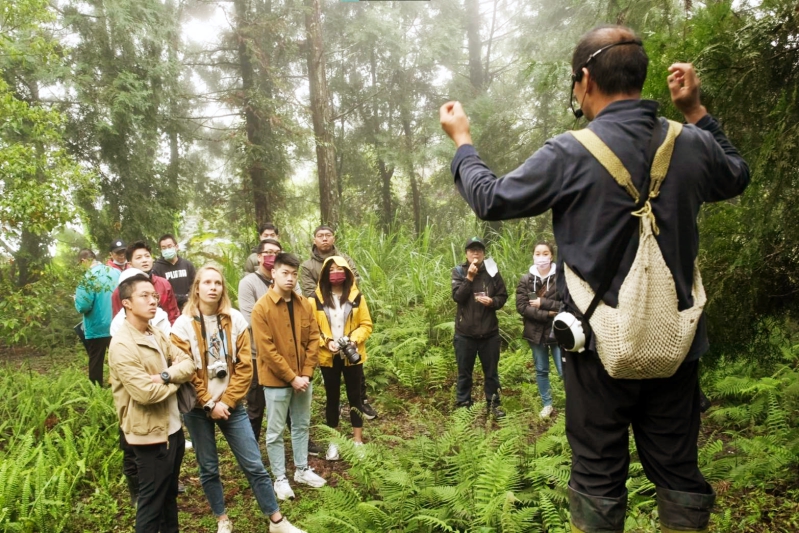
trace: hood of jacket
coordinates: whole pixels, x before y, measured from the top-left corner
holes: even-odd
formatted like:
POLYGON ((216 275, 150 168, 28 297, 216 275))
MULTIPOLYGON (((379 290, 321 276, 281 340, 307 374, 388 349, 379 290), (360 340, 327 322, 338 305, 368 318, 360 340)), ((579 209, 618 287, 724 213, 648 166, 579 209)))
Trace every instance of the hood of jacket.
POLYGON ((554 277, 556 273, 557 268, 557 264, 553 261, 551 264, 549 272, 545 275, 540 274, 536 265, 534 264, 529 268, 529 272, 533 277, 533 290, 536 291, 538 290, 538 286, 546 284, 548 292, 549 288, 549 284, 554 277))
POLYGON ((328 254, 324 255, 320 252, 315 244, 311 247, 311 258, 319 262, 320 263, 324 263, 325 260, 338 254, 338 251, 334 244, 334 246, 328 254))
MULTIPOLYGON (((353 302, 360 292, 357 286, 357 281, 351 268, 347 260, 340 256, 336 255, 332 255, 324 259, 320 273, 319 281, 321 281, 321 273, 329 262, 333 262, 340 267, 344 268, 346 274, 352 284, 348 297, 349 302, 353 302)), ((318 282, 315 293, 317 298, 320 302, 324 302, 324 297, 318 282)))

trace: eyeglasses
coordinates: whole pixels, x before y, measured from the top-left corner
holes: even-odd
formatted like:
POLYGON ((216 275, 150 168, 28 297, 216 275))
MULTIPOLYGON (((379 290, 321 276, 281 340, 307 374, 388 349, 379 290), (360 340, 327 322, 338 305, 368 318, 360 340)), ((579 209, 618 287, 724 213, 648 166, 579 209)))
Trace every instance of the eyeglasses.
POLYGON ((143 293, 136 296, 138 297, 147 300, 152 299, 150 298, 157 300, 155 301, 160 301, 160 294, 156 292, 152 292, 154 293, 143 293))

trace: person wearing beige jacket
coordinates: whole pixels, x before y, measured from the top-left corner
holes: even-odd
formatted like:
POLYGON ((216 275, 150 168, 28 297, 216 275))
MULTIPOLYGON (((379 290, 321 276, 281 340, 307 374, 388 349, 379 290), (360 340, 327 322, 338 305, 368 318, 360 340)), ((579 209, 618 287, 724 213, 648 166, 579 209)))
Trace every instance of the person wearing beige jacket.
POLYGON ((286 477, 283 435, 286 424, 286 414, 290 412, 292 446, 295 469, 294 481, 314 487, 322 487, 326 482, 308 466, 308 445, 313 373, 318 361, 319 329, 314 314, 314 308, 306 298, 294 292, 300 261, 294 254, 281 253, 276 256, 272 272, 273 283, 265 295, 261 297, 252 310, 251 325, 256 347, 259 380, 264 389, 267 410, 267 426, 266 437, 267 451, 275 482, 275 489, 278 499, 294 498, 294 494, 286 477))
POLYGON ((159 299, 152 283, 146 275, 138 275, 124 281, 119 287, 119 295, 126 312, 125 323, 112 339, 109 352, 110 381, 121 428, 128 443, 134 450, 139 480, 139 490, 135 529, 136 533, 175 533, 179 531, 177 502, 178 480, 185 444, 176 394, 181 384, 191 380, 195 370, 194 361, 170 343, 161 331, 152 327, 149 322, 155 315, 159 299))

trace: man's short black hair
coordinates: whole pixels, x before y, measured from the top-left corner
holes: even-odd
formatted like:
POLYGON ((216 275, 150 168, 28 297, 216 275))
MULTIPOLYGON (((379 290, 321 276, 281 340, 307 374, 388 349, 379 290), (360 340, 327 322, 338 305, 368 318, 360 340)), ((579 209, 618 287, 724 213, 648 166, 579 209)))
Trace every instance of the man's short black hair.
POLYGON ((282 265, 288 266, 299 270, 300 264, 300 259, 296 255, 289 253, 281 253, 276 256, 274 266, 275 269, 282 265))
POLYGON ((266 244, 270 244, 278 247, 282 252, 282 247, 279 241, 271 238, 267 238, 260 241, 256 253, 262 253, 266 244))
POLYGON ((149 245, 148 245, 142 240, 138 240, 140 241, 135 241, 128 245, 125 252, 127 262, 130 262, 133 254, 136 250, 141 249, 146 249, 152 255, 152 251, 149 245))
POLYGON ((78 262, 82 262, 88 259, 96 260, 96 254, 90 249, 86 248, 79 250, 78 258, 78 262))
POLYGON ((315 237, 317 233, 321 230, 325 229, 329 231, 335 236, 335 231, 331 226, 324 224, 323 224, 319 226, 314 230, 313 235, 315 237))
POLYGON ((605 25, 594 28, 580 38, 572 58, 572 71, 579 76, 582 68, 586 68, 600 91, 606 95, 629 94, 641 91, 647 76, 648 58, 640 39, 631 28, 615 25, 605 25), (592 54, 609 45, 626 41, 634 41, 634 43, 613 46, 596 55, 588 62, 592 54))
POLYGON ((138 274, 123 281, 118 288, 120 300, 130 299, 138 283, 142 282, 153 283, 148 276, 144 274, 138 274))
POLYGON ((174 245, 178 244, 176 239, 174 235, 169 233, 163 235, 159 238, 158 242, 159 248, 164 240, 171 239, 174 245))
POLYGON ((273 230, 277 236, 278 234, 279 236, 279 231, 277 226, 270 222, 268 222, 260 225, 258 229, 258 235, 260 236, 264 231, 269 230, 273 230))

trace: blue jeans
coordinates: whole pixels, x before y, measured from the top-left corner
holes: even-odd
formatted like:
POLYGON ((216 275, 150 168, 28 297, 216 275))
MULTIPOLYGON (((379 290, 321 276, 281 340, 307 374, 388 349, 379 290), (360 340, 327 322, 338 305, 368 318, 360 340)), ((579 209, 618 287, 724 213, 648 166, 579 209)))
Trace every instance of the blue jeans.
POLYGON ((533 353, 536 372, 536 379, 539 392, 544 406, 552 406, 551 388, 549 378, 549 352, 551 348, 552 355, 558 375, 562 377, 562 367, 561 354, 559 346, 555 344, 550 345, 538 344, 528 341, 533 353))
POLYGON ((268 457, 273 474, 276 479, 285 476, 286 469, 283 436, 286 425, 286 415, 290 412, 291 424, 291 434, 294 465, 296 469, 303 469, 307 467, 308 461, 308 447, 312 393, 312 383, 305 392, 295 392, 292 387, 282 388, 276 388, 264 387, 267 415, 266 444, 268 457))
POLYGON ((211 420, 202 409, 194 409, 184 415, 184 422, 192 439, 200 473, 200 480, 207 499, 214 514, 220 516, 226 513, 223 489, 219 474, 219 459, 216 445, 215 428, 219 427, 236 459, 246 476, 261 510, 266 516, 270 516, 279 510, 271 479, 263 464, 260 451, 244 407, 240 405, 230 410, 229 420, 211 420))

